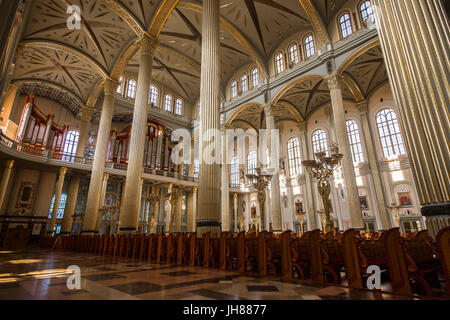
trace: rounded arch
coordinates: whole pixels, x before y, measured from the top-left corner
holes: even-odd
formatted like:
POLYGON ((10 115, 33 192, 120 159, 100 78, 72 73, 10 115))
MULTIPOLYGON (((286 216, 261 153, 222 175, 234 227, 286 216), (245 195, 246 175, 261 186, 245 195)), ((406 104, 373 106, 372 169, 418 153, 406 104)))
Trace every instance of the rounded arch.
POLYGON ((283 96, 287 91, 296 85, 304 81, 312 79, 324 79, 324 77, 319 75, 306 75, 301 77, 300 77, 290 82, 283 87, 277 92, 272 100, 271 104, 277 104, 278 102, 283 96))
POLYGON ((230 116, 226 121, 225 123, 231 125, 231 124, 237 117, 242 111, 251 106, 255 106, 263 108, 262 107, 262 105, 258 103, 254 102, 250 102, 250 103, 245 104, 235 109, 230 116))
POLYGON ((377 38, 365 44, 361 47, 358 49, 343 62, 339 67, 336 72, 338 74, 342 75, 344 72, 356 59, 369 50, 375 47, 380 45, 380 42, 378 38, 377 38))

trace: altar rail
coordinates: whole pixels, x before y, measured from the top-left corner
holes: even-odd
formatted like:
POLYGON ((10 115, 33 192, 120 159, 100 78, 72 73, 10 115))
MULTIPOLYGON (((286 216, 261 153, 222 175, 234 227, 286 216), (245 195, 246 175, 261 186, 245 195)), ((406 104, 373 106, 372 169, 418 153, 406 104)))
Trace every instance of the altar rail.
POLYGON ((379 268, 384 287, 384 291, 409 296, 416 294, 424 296, 433 297, 436 292, 445 297, 445 291, 439 277, 443 275, 450 295, 450 277, 449 272, 450 258, 450 226, 439 231, 435 244, 425 231, 401 235, 397 227, 381 233, 363 234, 353 229, 337 234, 321 234, 320 230, 310 231, 302 235, 297 235, 289 231, 276 235, 266 232, 233 234, 223 231, 219 236, 206 233, 200 238, 194 233, 188 235, 183 233, 173 234, 82 236, 69 236, 47 237, 41 239, 41 247, 81 252, 117 258, 132 259, 151 262, 214 268, 265 277, 269 275, 291 281, 296 279, 326 285, 343 285, 357 289, 367 289, 367 280, 372 274, 369 267, 374 265, 379 268), (345 273, 345 282, 341 275, 345 273))

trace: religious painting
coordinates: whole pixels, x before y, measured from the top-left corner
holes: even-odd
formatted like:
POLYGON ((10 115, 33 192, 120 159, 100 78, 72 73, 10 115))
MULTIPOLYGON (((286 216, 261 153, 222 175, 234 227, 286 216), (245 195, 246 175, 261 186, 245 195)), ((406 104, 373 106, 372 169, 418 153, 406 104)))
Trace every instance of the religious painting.
POLYGON ((366 195, 362 196, 359 196, 360 203, 362 211, 363 210, 367 210, 369 209, 367 197, 366 195))
POLYGON ((31 214, 31 211, 35 193, 36 185, 36 184, 29 182, 22 182, 16 202, 16 206, 15 206, 17 214, 22 215, 31 214))
POLYGON ((295 208, 296 214, 301 214, 303 211, 303 203, 299 201, 298 200, 295 204, 295 208))
POLYGON ((401 207, 402 206, 412 206, 412 202, 411 200, 410 193, 408 192, 399 192, 398 195, 398 199, 401 207))
POLYGON ((251 209, 251 216, 252 218, 256 218, 256 208, 254 205, 251 209))

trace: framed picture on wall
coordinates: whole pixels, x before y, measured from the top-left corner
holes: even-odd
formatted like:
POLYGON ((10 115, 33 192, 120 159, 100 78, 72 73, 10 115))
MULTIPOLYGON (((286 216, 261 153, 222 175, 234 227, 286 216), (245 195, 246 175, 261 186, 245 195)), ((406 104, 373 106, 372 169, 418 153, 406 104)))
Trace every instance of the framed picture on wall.
POLYGON ((366 210, 370 209, 369 208, 367 198, 367 196, 363 195, 365 196, 359 196, 360 201, 361 209, 366 210))
POLYGON ((399 204, 402 206, 412 206, 412 202, 411 200, 410 193, 408 192, 399 192, 398 195, 399 204))
POLYGON ((252 218, 256 218, 256 208, 254 205, 251 209, 251 216, 252 218))

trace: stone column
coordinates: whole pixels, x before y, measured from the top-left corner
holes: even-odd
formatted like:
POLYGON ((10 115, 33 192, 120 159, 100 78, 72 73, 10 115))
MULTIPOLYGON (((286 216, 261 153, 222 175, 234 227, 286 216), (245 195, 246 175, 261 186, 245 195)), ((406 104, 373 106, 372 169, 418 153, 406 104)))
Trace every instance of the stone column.
POLYGON ((220 123, 220 77, 219 50, 220 42, 219 35, 220 5, 219 1, 213 0, 204 0, 203 4, 202 27, 202 48, 200 100, 201 110, 200 140, 199 157, 200 162, 199 179, 199 195, 198 212, 197 231, 199 236, 207 232, 219 234, 220 232, 220 196, 220 173, 219 164, 208 164, 203 161, 203 152, 207 145, 214 144, 216 152, 220 152, 220 136, 213 142, 211 130, 218 130, 220 123))
POLYGON ((81 113, 81 118, 79 132, 79 137, 78 144, 76 152, 76 157, 78 157, 83 158, 85 154, 85 151, 89 136, 89 129, 91 120, 93 115, 95 111, 95 109, 87 106, 82 108, 81 113))
POLYGON ((346 125, 345 112, 343 102, 341 86, 342 82, 339 76, 333 75, 328 78, 328 85, 330 90, 331 100, 333 111, 335 131, 337 142, 339 146, 339 152, 344 155, 341 163, 343 171, 345 192, 345 201, 348 206, 348 209, 352 227, 356 229, 364 229, 364 224, 359 199, 359 193, 356 182, 356 179, 346 125))
MULTIPOLYGON (((269 145, 270 167, 275 169, 273 176, 271 180, 271 197, 270 195, 271 203, 271 207, 266 209, 265 212, 267 216, 272 215, 271 221, 273 230, 275 233, 282 232, 282 225, 280 197, 280 188, 279 165, 279 135, 274 132, 276 130, 275 127, 274 117, 272 111, 272 106, 267 104, 264 109, 266 117, 266 127, 269 132, 269 145)), ((268 222, 268 219, 264 219, 264 221, 268 222)))
POLYGON ((229 147, 229 140, 228 142, 226 131, 229 127, 223 124, 222 129, 222 156, 221 175, 222 179, 221 188, 221 224, 222 232, 230 231, 230 210, 229 187, 229 170, 228 151, 233 149, 229 147))
POLYGON ((191 232, 191 233, 196 231, 196 225, 197 205, 197 187, 193 187, 193 191, 188 194, 188 201, 187 208, 188 212, 187 219, 187 232, 191 232))
MULTIPOLYGON (((314 194, 312 179, 311 174, 303 166, 303 172, 305 176, 305 180, 306 184, 305 188, 306 198, 306 210, 308 225, 308 230, 313 230, 317 228, 318 224, 317 217, 315 209, 314 194)), ((304 121, 297 124, 300 131, 301 144, 302 150, 302 154, 303 160, 312 159, 309 153, 308 144, 309 139, 307 133, 307 123, 308 122, 304 121)))
POLYGON ((104 211, 102 210, 105 206, 105 204, 106 192, 109 178, 109 174, 105 173, 103 179, 101 190, 101 193, 99 201, 99 209, 96 226, 96 230, 100 233, 101 231, 103 216, 104 211))
POLYGON ((139 194, 140 181, 142 174, 144 150, 145 139, 147 132, 149 89, 151 84, 153 59, 153 54, 159 43, 158 40, 148 35, 144 35, 138 42, 139 47, 140 63, 132 126, 130 142, 128 165, 124 201, 122 208, 120 233, 133 233, 137 231, 137 226, 139 214, 139 205, 141 203, 136 201, 136 195, 139 194))
POLYGON ((383 230, 387 230, 391 227, 390 220, 390 216, 386 206, 387 203, 385 198, 379 166, 374 147, 374 141, 372 131, 369 120, 368 113, 368 101, 366 100, 356 104, 356 106, 359 110, 361 119, 363 136, 367 150, 369 163, 370 165, 373 181, 377 205, 377 210, 379 211, 382 228, 383 230))
POLYGON ((96 233, 96 224, 103 177, 109 139, 115 99, 118 82, 112 79, 106 79, 104 86, 105 94, 103 104, 97 138, 91 175, 91 177, 84 218, 83 227, 81 233, 96 233))
POLYGON ((16 84, 9 84, 5 100, 0 113, 0 127, 4 130, 6 130, 6 126, 12 109, 14 105, 15 100, 17 93, 18 88, 16 84))
POLYGON ((61 167, 63 168, 60 168, 58 180, 56 185, 55 196, 51 217, 49 224, 49 233, 51 234, 53 233, 57 217, 57 214, 61 197, 66 171, 67 173, 67 168, 61 167))
POLYGON ((72 232, 73 216, 75 212, 80 181, 80 176, 72 176, 70 179, 68 191, 67 200, 64 212, 63 221, 62 227, 60 233, 61 235, 65 234, 69 234, 72 232))
POLYGON ((14 160, 6 160, 6 165, 4 169, 0 183, 0 209, 3 205, 3 203, 11 174, 12 168, 14 164, 14 160))
POLYGON ((415 183, 422 208, 422 214, 428 218, 449 216, 450 208, 450 159, 449 128, 450 74, 450 51, 449 46, 450 32, 448 16, 443 1, 419 1, 397 0, 387 1, 375 0, 374 4, 378 6, 377 15, 379 36, 386 63, 387 71, 395 100, 400 112, 402 125, 415 183))
POLYGON ((238 231, 238 194, 236 193, 235 192, 233 196, 234 206, 234 233, 237 233, 238 231))

